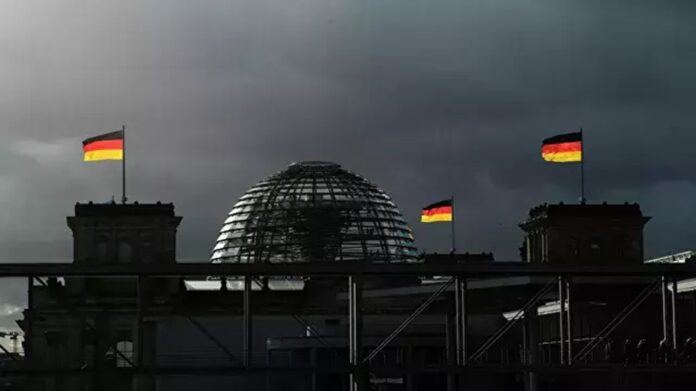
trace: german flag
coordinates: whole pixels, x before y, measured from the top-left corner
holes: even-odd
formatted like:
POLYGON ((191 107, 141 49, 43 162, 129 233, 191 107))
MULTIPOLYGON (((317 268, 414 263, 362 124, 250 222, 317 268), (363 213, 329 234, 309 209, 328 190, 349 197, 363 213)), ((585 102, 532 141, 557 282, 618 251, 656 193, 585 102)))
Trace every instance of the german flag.
POLYGON ((582 142, 582 133, 579 132, 564 134, 545 139, 542 143, 542 157, 546 162, 564 163, 581 162, 583 149, 582 142))
POLYGON ((121 130, 90 138, 83 141, 84 161, 86 162, 106 160, 123 160, 124 156, 124 132, 121 130))
POLYGON ((445 200, 430 205, 422 209, 421 220, 422 223, 445 222, 451 222, 453 219, 453 204, 452 200, 445 200))

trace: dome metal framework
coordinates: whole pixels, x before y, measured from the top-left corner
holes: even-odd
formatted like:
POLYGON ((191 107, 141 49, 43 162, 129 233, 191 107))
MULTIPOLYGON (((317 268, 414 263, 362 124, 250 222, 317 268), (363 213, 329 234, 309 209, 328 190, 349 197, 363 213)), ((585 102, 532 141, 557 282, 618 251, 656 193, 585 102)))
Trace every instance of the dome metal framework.
POLYGON ((346 261, 397 262, 415 262, 417 258, 411 230, 390 197, 383 191, 361 176, 343 169, 337 164, 325 162, 304 162, 296 163, 260 182, 243 195, 228 215, 214 248, 212 262, 235 262, 242 263, 265 262, 273 263, 296 262, 346 261))

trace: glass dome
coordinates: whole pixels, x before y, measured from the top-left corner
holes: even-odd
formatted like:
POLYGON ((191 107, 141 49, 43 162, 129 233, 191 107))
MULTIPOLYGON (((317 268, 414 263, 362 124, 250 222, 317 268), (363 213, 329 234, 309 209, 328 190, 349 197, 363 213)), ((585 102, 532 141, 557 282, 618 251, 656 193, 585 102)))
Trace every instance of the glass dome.
POLYGON ((414 262, 417 258, 411 230, 389 196, 362 177, 343 169, 337 164, 325 162, 304 162, 293 164, 259 183, 244 194, 231 211, 224 223, 212 254, 212 262, 238 262, 242 263, 263 262, 277 263, 296 262, 351 261, 394 262, 414 262))

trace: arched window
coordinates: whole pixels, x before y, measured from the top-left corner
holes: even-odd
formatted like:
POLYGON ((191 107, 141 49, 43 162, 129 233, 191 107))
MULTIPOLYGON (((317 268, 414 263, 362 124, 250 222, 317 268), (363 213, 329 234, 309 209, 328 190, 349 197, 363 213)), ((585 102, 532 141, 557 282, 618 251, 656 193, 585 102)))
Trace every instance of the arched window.
POLYGON ((116 351, 115 357, 116 367, 121 368, 127 367, 131 367, 134 360, 134 345, 132 341, 128 340, 121 340, 116 343, 116 351))

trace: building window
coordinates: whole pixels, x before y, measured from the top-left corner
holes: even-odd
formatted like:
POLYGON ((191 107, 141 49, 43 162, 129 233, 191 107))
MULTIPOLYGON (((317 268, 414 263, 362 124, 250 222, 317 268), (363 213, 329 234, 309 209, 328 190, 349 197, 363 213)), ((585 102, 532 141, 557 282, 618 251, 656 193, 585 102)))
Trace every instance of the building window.
POLYGON ((601 239, 598 237, 592 237, 590 243, 590 250, 591 254, 595 257, 601 256, 602 254, 602 250, 601 239))
POLYGON ((571 257, 578 257, 580 254, 580 247, 578 239, 574 237, 569 238, 570 252, 571 257))
POLYGON ((96 249, 95 254, 98 262, 101 263, 106 263, 107 259, 107 248, 108 238, 105 236, 99 236, 97 239, 96 249))
POLYGON ((121 368, 127 367, 131 367, 134 360, 134 355, 133 342, 129 340, 121 340, 116 343, 116 351, 115 357, 116 367, 121 368))
POLYGON ((140 259, 145 263, 151 263, 153 260, 153 235, 149 233, 145 233, 147 234, 142 234, 141 238, 140 255, 140 259))
POLYGON ((131 262, 133 253, 132 245, 128 241, 127 239, 123 238, 119 240, 118 251, 118 259, 119 263, 126 263, 131 262))

